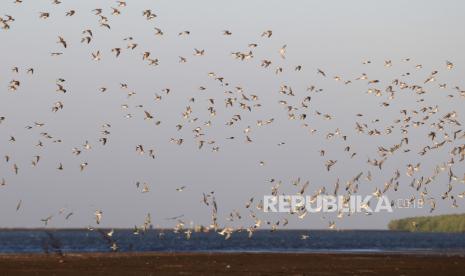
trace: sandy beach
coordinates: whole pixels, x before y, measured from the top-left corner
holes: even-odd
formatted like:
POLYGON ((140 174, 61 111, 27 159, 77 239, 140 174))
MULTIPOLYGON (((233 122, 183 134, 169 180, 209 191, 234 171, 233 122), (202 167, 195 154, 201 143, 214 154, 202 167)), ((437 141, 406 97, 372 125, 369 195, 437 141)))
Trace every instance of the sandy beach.
POLYGON ((465 267, 465 256, 459 255, 407 254, 329 254, 313 253, 309 254, 235 253, 132 253, 119 253, 111 254, 99 253, 97 254, 68 254, 62 258, 56 255, 35 254, 15 255, 0 255, 0 275, 146 275, 309 275, 441 275, 462 275, 465 267))

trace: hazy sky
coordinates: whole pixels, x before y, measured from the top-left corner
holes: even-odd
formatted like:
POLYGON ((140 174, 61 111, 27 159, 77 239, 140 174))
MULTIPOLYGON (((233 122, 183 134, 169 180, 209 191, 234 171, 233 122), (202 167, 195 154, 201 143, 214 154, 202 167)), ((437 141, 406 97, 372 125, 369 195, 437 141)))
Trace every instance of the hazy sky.
MULTIPOLYGON (((98 208, 103 211, 102 227, 129 227, 142 224, 147 213, 151 213, 154 225, 173 226, 166 218, 183 215, 186 222, 209 224, 211 209, 202 203, 202 193, 214 191, 218 202, 220 224, 251 226, 253 222, 244 207, 249 198, 255 197, 255 204, 272 190, 270 180, 283 181, 281 193, 295 193, 300 189, 290 183, 298 178, 311 181, 306 194, 312 194, 324 185, 331 192, 338 177, 343 185, 359 173, 371 171, 374 178, 372 182, 361 180, 359 194, 370 194, 389 180, 398 168, 401 174, 399 191, 386 193, 391 199, 417 197, 420 193, 408 186, 413 178, 406 176, 406 165, 421 162, 421 169, 414 177, 430 177, 436 165, 449 161, 449 151, 465 141, 454 141, 438 151, 422 156, 416 154, 425 146, 434 144, 425 136, 432 130, 429 125, 454 109, 461 120, 465 101, 454 87, 464 88, 465 41, 464 32, 464 1, 202 1, 129 1, 118 16, 112 15, 110 7, 117 7, 116 1, 64 0, 58 6, 49 1, 24 0, 21 5, 9 0, 3 2, 0 13, 14 16, 10 30, 0 30, 0 115, 7 118, 0 126, 0 154, 12 156, 10 162, 0 161, 0 181, 3 177, 8 184, 0 188, 0 227, 36 227, 44 224, 39 220, 53 214, 50 227, 83 227, 95 224, 94 213, 98 208), (402 139, 396 119, 401 118, 400 109, 414 110, 439 105, 439 111, 421 128, 409 129, 409 153, 398 152, 389 157, 382 171, 366 163, 368 158, 379 159, 378 146, 391 147, 402 139), (423 85, 427 93, 422 95, 395 87, 396 97, 390 101, 384 90, 396 77, 411 84, 423 85), (355 132, 355 122, 367 123, 370 129, 383 130, 394 124, 393 134, 373 137, 355 132), (235 86, 242 86, 245 95, 258 95, 260 107, 254 107, 252 112, 240 108, 241 97, 235 86), (231 52, 248 52, 250 43, 258 43, 251 60, 241 61, 232 58, 231 52), (286 105, 279 105, 280 99, 297 108, 295 115, 307 113, 307 120, 289 120, 286 105), (99 18, 91 11, 99 7, 108 18, 111 31, 99 26, 99 18), (199 149, 193 129, 202 127, 203 140, 217 142, 199 149), (156 151, 156 159, 137 154, 134 148, 139 144, 156 151), (99 142, 103 123, 111 124, 107 146, 102 146, 99 142), (243 220, 232 224, 224 219, 234 208, 243 214, 243 220), (146 50, 159 60, 159 66, 150 66, 141 57, 146 50), (94 31, 91 44, 79 43, 86 28, 94 31), (380 84, 367 85, 367 81, 354 81, 365 72, 369 79, 380 79, 380 84), (279 94, 281 84, 291 86, 295 97, 279 94), (349 138, 344 142, 340 136, 327 140, 326 135, 337 129, 349 138), (65 79, 66 94, 55 92, 58 78, 65 79), (242 120, 232 126, 224 125, 234 114, 241 114, 242 120), (436 83, 423 83, 433 70, 439 70, 436 83), (149 183, 150 192, 142 193, 136 186, 136 181, 149 183), (10 80, 18 80, 22 83, 15 93, 8 90, 10 80), (215 99, 216 117, 211 117, 208 110, 210 98, 215 99), (339 161, 330 172, 325 171, 324 163, 330 159, 339 161), (227 97, 239 97, 233 108, 224 108, 227 97), (158 17, 147 21, 141 13, 149 8, 158 17), (56 101, 64 102, 64 109, 54 114, 51 108, 56 101), (380 97, 367 94, 368 88, 380 88, 384 94, 380 97), (256 121, 275 118, 272 124, 258 128, 256 121), (227 86, 208 76, 209 71, 224 78, 227 86), (139 46, 133 50, 125 49, 131 36, 139 46), (91 54, 99 50, 102 54, 101 62, 92 61, 91 54), (249 126, 252 143, 245 143, 244 129, 249 126), (279 57, 279 48, 287 44, 286 60, 279 57), (193 56, 194 48, 205 49, 205 57, 193 56), (181 116, 188 105, 193 111, 189 120, 181 116), (325 91, 311 94, 305 89, 312 85, 325 91), (307 110, 300 103, 307 96, 313 97, 307 110), (259 66, 263 59, 272 60, 272 65, 266 69, 259 66), (35 155, 42 157, 37 168, 30 167, 35 155), (334 116, 334 120, 323 120, 315 111, 334 116), (348 144, 357 155, 352 159, 344 149, 348 144), (122 47, 121 56, 117 59, 110 49, 122 47), (260 37, 264 30, 274 30, 271 38, 260 37), (181 146, 171 143, 169 138, 185 139, 181 146), (58 42, 60 35, 69 43, 66 50, 58 42), (144 110, 151 112, 155 120, 144 120, 144 110), (40 19, 38 12, 50 12, 50 19, 40 19), (43 127, 24 128, 35 122, 46 123, 43 127), (78 156, 71 154, 74 146, 84 151, 78 156), (446 59, 454 63, 453 70, 446 70, 446 59), (326 79, 317 74, 317 67, 326 71, 326 79), (90 164, 82 173, 78 168, 82 162, 90 164), (73 8, 77 14, 68 18, 64 14, 73 8), (155 27, 163 30, 164 36, 155 36, 155 27), (178 33, 186 29, 192 33, 181 38, 178 33), (91 150, 82 149, 86 139, 92 146, 91 150), (12 165, 17 163, 20 174, 14 175, 12 165), (276 76, 274 71, 280 65, 284 72, 276 76), (50 52, 63 52, 63 56, 51 57, 50 52), (179 56, 187 57, 187 63, 179 64, 179 56), (392 60, 392 67, 384 67, 384 60, 392 60), (26 68, 35 68, 34 75, 26 74, 26 68), (231 30, 232 36, 223 36, 222 30, 231 30), (67 221, 63 216, 72 211, 74 215, 67 221), (120 83, 128 83, 128 90, 120 89, 120 83), (304 122, 317 131, 313 136, 304 122), (302 72, 293 71, 296 65, 302 65, 302 72), (60 161, 64 167, 63 172, 56 169, 60 161), (100 86, 109 88, 104 94, 99 91, 100 86), (180 186, 187 186, 182 193, 175 190, 180 186), (163 96, 161 101, 154 101, 156 94, 163 96), (325 149, 327 155, 320 157, 320 149, 325 149), (212 152, 212 146, 219 146, 219 152, 212 152), (172 90, 167 96, 163 91, 166 87, 172 90), (380 106, 385 101, 391 102, 389 107, 380 106), (15 208, 21 199, 22 205, 18 212, 15 208), (334 76, 341 76, 343 81, 332 80, 334 76), (45 132, 51 135, 52 139, 41 136, 45 132), (18 75, 10 69, 20 67, 18 75), (39 140, 45 145, 41 148, 36 146, 39 140), (371 64, 363 65, 362 60, 370 60, 371 64), (177 132, 177 123, 185 127, 177 132), (15 136, 16 142, 9 142, 10 136, 15 136), (446 90, 438 87, 447 82, 446 90), (137 93, 128 98, 128 91, 137 93), (204 126, 210 119, 212 126, 204 126), (63 143, 52 143, 59 138, 63 143)), ((309 215, 302 220, 291 217, 289 228, 326 228, 329 220, 335 220, 339 228, 385 228, 390 219, 414 215, 429 215, 429 207, 419 210, 397 210, 392 214, 357 215, 337 220, 334 216, 309 215)), ((450 200, 443 201, 439 198, 447 189, 448 177, 445 171, 427 189, 438 202, 436 214, 463 212, 465 201, 458 198, 459 208, 454 209, 450 200)), ((464 177, 465 165, 457 159, 453 169, 457 176, 464 177)), ((456 181, 453 185, 453 195, 465 192, 465 185, 456 181)), ((274 222, 284 215, 264 215, 254 207, 259 216, 274 222)), ((459 128, 446 125, 445 130, 449 135, 459 128)), ((444 133, 438 132, 437 142, 444 140, 444 133)))

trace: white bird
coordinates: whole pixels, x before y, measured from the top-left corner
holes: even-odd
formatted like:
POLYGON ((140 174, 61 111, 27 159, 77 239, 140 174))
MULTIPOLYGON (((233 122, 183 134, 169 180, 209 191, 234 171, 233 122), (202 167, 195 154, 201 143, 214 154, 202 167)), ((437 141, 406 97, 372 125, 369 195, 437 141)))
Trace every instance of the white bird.
POLYGON ((284 45, 280 48, 279 53, 282 59, 285 59, 286 49, 287 45, 284 45))
POLYGON ((102 219, 103 212, 100 210, 96 210, 94 214, 95 215, 95 219, 97 224, 101 224, 100 223, 102 219))

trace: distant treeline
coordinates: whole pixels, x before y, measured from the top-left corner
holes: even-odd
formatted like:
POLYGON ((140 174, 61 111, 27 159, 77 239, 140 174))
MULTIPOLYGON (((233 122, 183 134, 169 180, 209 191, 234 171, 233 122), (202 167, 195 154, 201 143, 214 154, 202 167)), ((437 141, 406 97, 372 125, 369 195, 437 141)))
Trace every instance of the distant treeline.
POLYGON ((413 231, 424 232, 465 232, 465 214, 454 214, 452 215, 426 216, 427 217, 414 217, 401 219, 397 220, 392 220, 387 227, 391 230, 402 231, 408 231, 415 232, 413 231))

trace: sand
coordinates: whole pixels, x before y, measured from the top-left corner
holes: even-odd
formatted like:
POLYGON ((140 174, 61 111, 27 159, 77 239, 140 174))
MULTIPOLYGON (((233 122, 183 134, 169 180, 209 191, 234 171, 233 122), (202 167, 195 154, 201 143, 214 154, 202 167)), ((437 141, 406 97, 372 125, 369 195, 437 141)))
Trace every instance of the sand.
POLYGON ((69 254, 62 257, 55 255, 36 254, 12 255, 0 255, 0 275, 132 275, 268 275, 389 275, 432 275, 436 276, 457 275, 465 275, 465 255, 401 254, 323 254, 317 253, 305 254, 237 253, 146 253, 101 253, 97 254, 69 254))

